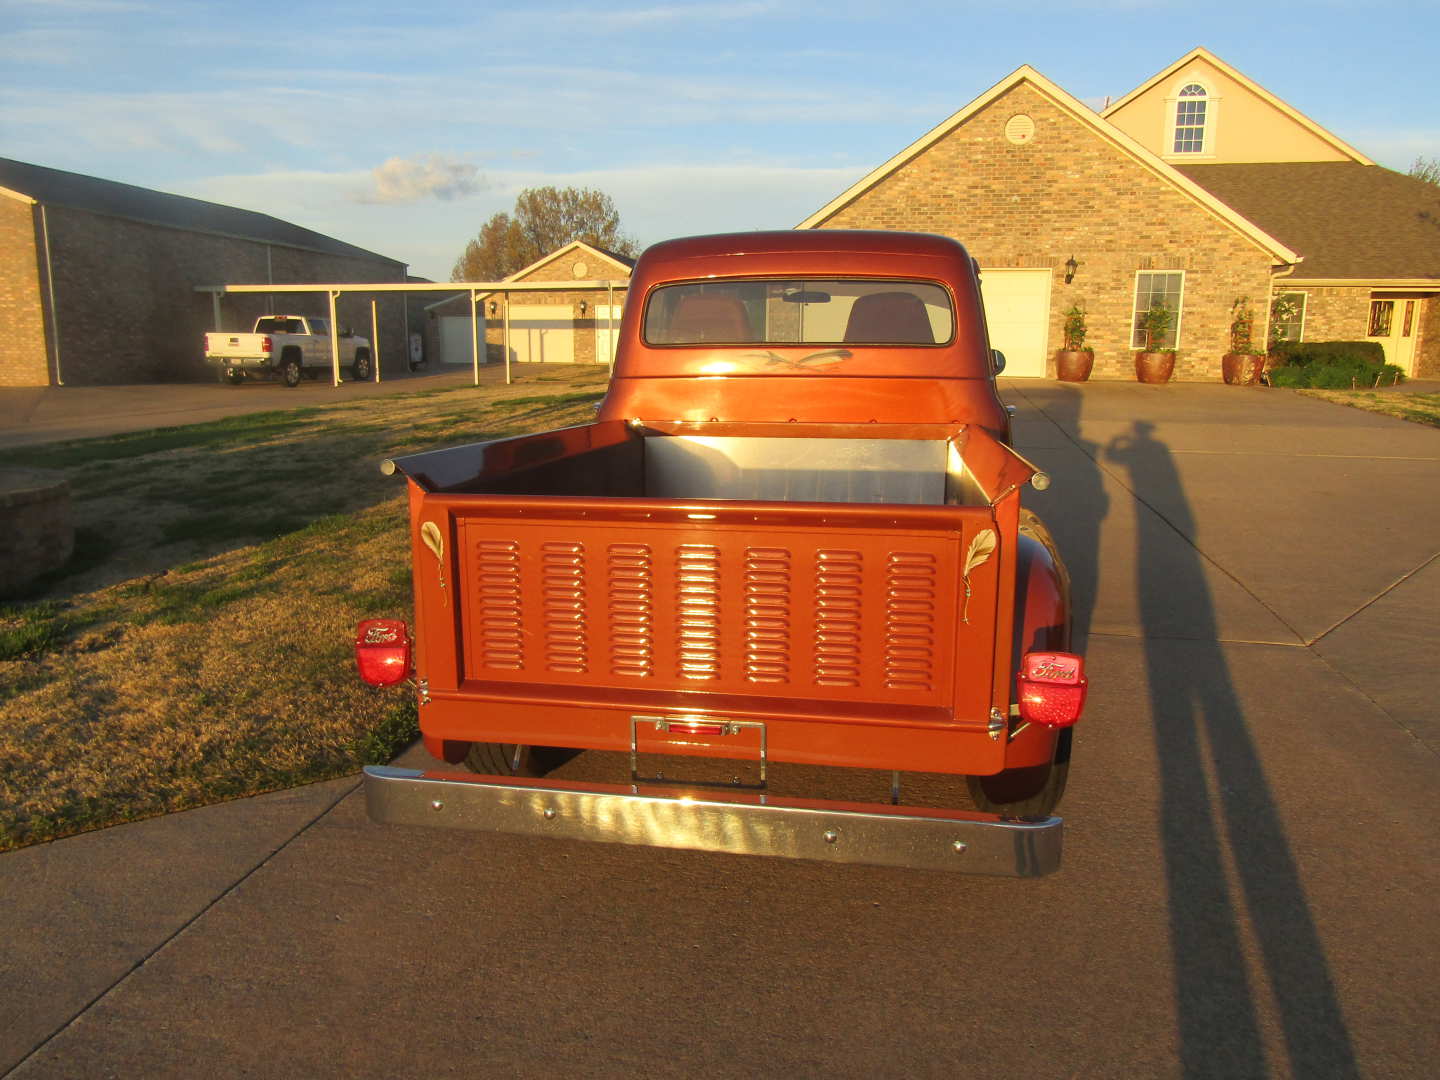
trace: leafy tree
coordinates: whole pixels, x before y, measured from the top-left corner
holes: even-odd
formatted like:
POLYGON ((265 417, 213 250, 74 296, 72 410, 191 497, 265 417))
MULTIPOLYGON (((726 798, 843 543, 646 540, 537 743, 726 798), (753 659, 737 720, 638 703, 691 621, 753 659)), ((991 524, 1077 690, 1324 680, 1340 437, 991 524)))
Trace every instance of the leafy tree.
POLYGON ((1409 171, 1408 175, 1434 185, 1440 186, 1440 159, 1428 159, 1422 156, 1417 158, 1409 171))
POLYGON ((572 241, 579 240, 617 254, 631 256, 639 252, 636 243, 621 232, 619 214, 609 196, 595 189, 547 186, 522 190, 511 213, 499 212, 486 221, 475 238, 469 241, 453 268, 451 281, 493 281, 502 279, 572 241))

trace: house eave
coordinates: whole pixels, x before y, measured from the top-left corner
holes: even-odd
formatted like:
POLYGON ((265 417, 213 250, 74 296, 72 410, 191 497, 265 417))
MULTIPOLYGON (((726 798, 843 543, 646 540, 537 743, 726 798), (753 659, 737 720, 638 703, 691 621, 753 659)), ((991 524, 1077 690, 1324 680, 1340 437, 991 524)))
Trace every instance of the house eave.
POLYGON ((1383 291, 1440 289, 1440 278, 1384 278, 1362 277, 1340 278, 1310 278, 1288 277, 1283 279, 1283 284, 1287 286, 1368 288, 1372 290, 1383 291))

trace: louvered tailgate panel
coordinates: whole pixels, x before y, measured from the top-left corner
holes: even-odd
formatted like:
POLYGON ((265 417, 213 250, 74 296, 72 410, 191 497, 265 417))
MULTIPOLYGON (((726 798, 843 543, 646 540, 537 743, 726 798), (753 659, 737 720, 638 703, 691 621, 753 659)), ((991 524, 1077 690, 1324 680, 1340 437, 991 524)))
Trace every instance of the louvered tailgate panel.
POLYGON ((670 522, 526 521, 456 515, 463 679, 484 682, 613 688, 952 707, 957 648, 989 652, 994 622, 993 565, 973 573, 968 607, 958 562, 973 533, 992 524, 987 513, 957 512, 955 529, 784 528, 715 521, 703 527, 670 522))

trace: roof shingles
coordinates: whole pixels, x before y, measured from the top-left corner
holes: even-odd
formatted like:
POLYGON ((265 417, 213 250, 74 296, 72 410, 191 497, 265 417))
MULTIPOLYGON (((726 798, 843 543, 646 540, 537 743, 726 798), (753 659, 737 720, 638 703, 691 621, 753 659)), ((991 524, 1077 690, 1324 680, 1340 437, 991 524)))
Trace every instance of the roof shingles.
POLYGON ((1440 187, 1378 166, 1347 162, 1306 162, 1179 165, 1175 168, 1256 225, 1305 257, 1293 276, 1298 279, 1325 279, 1367 281, 1440 279, 1440 187))

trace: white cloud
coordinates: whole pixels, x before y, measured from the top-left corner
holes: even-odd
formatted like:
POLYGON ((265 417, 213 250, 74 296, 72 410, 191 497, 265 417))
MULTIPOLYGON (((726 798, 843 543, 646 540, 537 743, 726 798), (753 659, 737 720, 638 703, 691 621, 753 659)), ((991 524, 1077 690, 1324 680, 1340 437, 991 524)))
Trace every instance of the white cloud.
POLYGON ((485 186, 479 176, 477 166, 466 161, 437 154, 409 158, 391 157, 372 171, 373 187, 357 197, 360 202, 399 204, 418 202, 432 198, 447 201, 477 193, 485 186))

